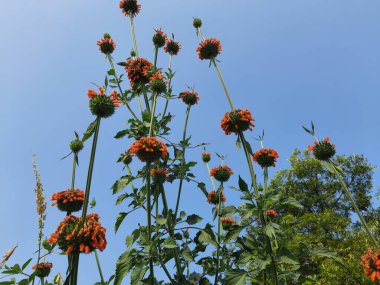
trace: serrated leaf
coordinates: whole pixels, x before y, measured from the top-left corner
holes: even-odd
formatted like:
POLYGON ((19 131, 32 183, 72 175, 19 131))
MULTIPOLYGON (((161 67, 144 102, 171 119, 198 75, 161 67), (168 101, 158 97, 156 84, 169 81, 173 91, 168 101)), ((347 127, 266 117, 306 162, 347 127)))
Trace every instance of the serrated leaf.
POLYGON ((182 255, 185 260, 185 261, 190 262, 194 261, 194 259, 191 251, 188 246, 185 246, 182 251, 182 255))
POLYGON ((124 252, 118 259, 116 264, 116 268, 114 285, 121 285, 121 283, 126 275, 128 274, 135 264, 134 252, 137 250, 133 249, 132 250, 124 252))
POLYGON ((246 280, 247 272, 242 270, 229 270, 231 271, 227 271, 226 274, 225 279, 223 284, 226 285, 244 285, 246 284, 246 280))
POLYGON ((298 208, 302 209, 303 207, 296 199, 292 198, 288 198, 280 203, 283 205, 288 205, 298 208))
POLYGON ((208 229, 204 229, 200 231, 200 236, 199 234, 198 240, 201 242, 203 242, 214 245, 216 248, 218 245, 218 244, 216 240, 215 236, 212 230, 208 229))
POLYGON ((91 123, 90 124, 83 135, 82 142, 84 142, 92 136, 95 131, 97 122, 98 119, 96 119, 91 123))
POLYGON ((117 232, 120 226, 124 220, 125 218, 128 214, 129 213, 124 212, 120 212, 117 217, 116 220, 114 228, 115 233, 117 232))
POLYGON ((194 225, 203 220, 203 218, 195 214, 191 214, 193 215, 189 215, 186 220, 186 222, 190 225, 194 225))
POLYGON ((113 192, 114 195, 122 190, 130 183, 135 179, 135 177, 128 175, 124 176, 123 176, 113 184, 112 188, 113 192))
POLYGON ((247 184, 240 176, 239 174, 239 181, 238 179, 239 189, 243 192, 249 192, 249 189, 247 184))
POLYGON ((143 284, 142 281, 144 278, 144 276, 148 268, 144 263, 138 263, 134 268, 131 273, 131 285, 139 285, 143 284))
POLYGON ((237 208, 231 205, 230 206, 226 206, 222 208, 222 210, 220 214, 221 217, 230 217, 237 212, 237 208))
POLYGON ((114 136, 114 138, 119 139, 120 139, 127 135, 130 130, 128 129, 120 131, 114 136))
POLYGON ((165 238, 164 245, 163 243, 164 248, 170 248, 168 249, 177 248, 177 245, 175 241, 173 241, 175 240, 171 238, 167 238, 166 240, 165 238))

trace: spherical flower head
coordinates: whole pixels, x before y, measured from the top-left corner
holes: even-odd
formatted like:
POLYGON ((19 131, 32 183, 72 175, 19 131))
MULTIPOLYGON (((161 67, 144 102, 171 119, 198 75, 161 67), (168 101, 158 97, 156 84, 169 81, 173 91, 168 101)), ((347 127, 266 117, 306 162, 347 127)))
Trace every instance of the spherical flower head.
POLYGON ((223 229, 226 231, 230 230, 232 227, 232 226, 236 224, 236 220, 232 218, 222 218, 221 221, 223 229))
POLYGON ((165 44, 164 50, 165 52, 170 54, 171 55, 177 55, 181 48, 181 44, 178 42, 176 42, 172 39, 167 39, 166 42, 166 46, 165 44))
POLYGON ((155 29, 155 33, 152 39, 153 43, 156 48, 160 48, 164 46, 166 42, 167 38, 167 35, 160 29, 155 29))
POLYGON ((84 253, 88 254, 96 249, 103 251, 106 247, 107 242, 105 237, 106 231, 99 221, 100 217, 95 213, 86 215, 86 221, 84 224, 81 217, 79 218, 72 215, 67 216, 59 225, 56 230, 49 239, 49 244, 58 244, 59 248, 67 254, 76 253, 84 253))
POLYGON ((138 14, 141 8, 141 6, 142 5, 138 4, 137 0, 122 0, 121 2, 120 0, 119 6, 125 16, 134 17, 138 14))
POLYGON ((99 46, 99 50, 104 54, 108 55, 114 53, 112 52, 116 49, 116 45, 112 38, 111 38, 109 34, 104 34, 103 39, 101 39, 97 41, 97 45, 99 46))
POLYGON ((276 211, 272 209, 268 209, 270 210, 266 210, 266 216, 271 217, 277 217, 278 215, 276 211))
POLYGON ((200 43, 196 50, 200 59, 202 60, 207 59, 214 59, 221 53, 222 49, 222 47, 219 40, 211 38, 209 38, 200 42, 200 43))
POLYGON ((192 106, 192 105, 197 104, 198 104, 199 100, 199 97, 197 92, 193 89, 186 91, 180 93, 179 96, 185 104, 192 106))
POLYGON ((276 162, 279 157, 278 153, 273 149, 269 148, 263 148, 253 154, 253 160, 257 163, 263 168, 268 167, 275 167, 276 162))
POLYGON ((40 278, 44 278, 48 276, 50 273, 51 269, 53 266, 53 264, 49 262, 41 262, 36 264, 31 268, 35 271, 35 275, 40 278))
POLYGON ((229 112, 225 113, 221 121, 221 127, 225 133, 226 135, 230 135, 232 133, 238 134, 240 130, 241 131, 243 132, 247 130, 251 130, 254 126, 253 121, 255 121, 250 112, 246 109, 236 109, 236 110, 229 112))
POLYGON ((150 75, 149 77, 148 71, 154 67, 152 63, 147 60, 143 58, 138 57, 134 59, 132 58, 131 58, 126 61, 125 68, 126 73, 127 71, 128 78, 132 87, 136 85, 144 85, 148 83, 149 83, 150 75))
POLYGON ((155 72, 150 78, 150 88, 153 93, 160 94, 166 92, 166 84, 164 81, 164 75, 160 72, 155 72))
POLYGON ((152 178, 152 181, 156 184, 162 184, 166 182, 168 173, 169 173, 166 169, 156 168, 155 168, 151 170, 150 174, 152 178))
POLYGON ((125 151, 127 152, 122 153, 119 158, 117 162, 121 162, 125 164, 125 165, 129 165, 132 161, 132 155, 128 152, 130 151, 125 151))
POLYGON ((207 199, 206 201, 210 204, 216 205, 220 203, 221 202, 226 202, 226 198, 223 192, 221 194, 221 200, 220 202, 218 194, 214 191, 210 191, 212 192, 208 193, 207 199))
POLYGON ((217 181, 222 182, 227 182, 230 178, 231 175, 233 175, 233 173, 231 169, 226 165, 222 165, 224 166, 219 166, 212 169, 211 168, 210 175, 211 176, 213 176, 217 181))
POLYGON ((204 163, 208 163, 211 159, 211 153, 202 152, 202 160, 204 163))
POLYGON ((380 280, 380 250, 378 249, 374 250, 370 247, 365 254, 361 257, 361 264, 364 268, 364 274, 370 278, 372 282, 377 281, 375 280, 380 280))
POLYGON ((202 26, 202 22, 201 19, 197 18, 194 18, 193 23, 194 28, 198 29, 199 28, 202 26))
POLYGON ((150 163, 158 160, 161 158, 166 158, 168 154, 167 148, 165 143, 159 140, 154 137, 146 138, 148 137, 143 137, 138 140, 134 142, 131 146, 129 150, 130 154, 133 155, 135 154, 142 162, 146 162, 150 163))
POLYGON ((308 150, 313 152, 314 157, 319 160, 323 161, 327 161, 332 158, 335 154, 336 152, 335 148, 335 144, 331 144, 330 142, 330 138, 326 137, 323 141, 315 141, 313 146, 308 146, 308 150))
POLYGON ((74 190, 70 189, 65 190, 67 191, 62 191, 54 194, 52 195, 51 200, 55 202, 51 205, 53 206, 57 205, 58 209, 61 211, 65 212, 70 213, 76 212, 81 210, 84 202, 85 195, 84 191, 83 191, 79 189, 74 190))
POLYGON ((70 148, 73 153, 79 153, 83 148, 84 147, 84 143, 80 140, 78 139, 76 139, 70 142, 70 148))
POLYGON ((98 117, 105 118, 109 117, 115 112, 115 108, 119 107, 122 102, 122 101, 118 99, 117 92, 113 91, 109 96, 105 95, 105 90, 101 87, 99 87, 99 93, 98 93, 91 89, 87 91, 87 95, 90 99, 89 103, 89 107, 92 114, 98 117))

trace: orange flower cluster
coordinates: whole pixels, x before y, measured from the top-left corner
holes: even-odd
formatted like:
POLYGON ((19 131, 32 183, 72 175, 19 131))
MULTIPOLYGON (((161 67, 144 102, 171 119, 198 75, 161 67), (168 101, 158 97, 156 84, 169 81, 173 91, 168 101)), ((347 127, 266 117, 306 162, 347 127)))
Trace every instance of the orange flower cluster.
POLYGON ((153 44, 154 44, 156 48, 160 48, 164 46, 166 42, 167 38, 167 35, 163 32, 161 28, 157 29, 155 29, 155 36, 154 34, 152 41, 153 39, 153 44))
POLYGON ((275 162, 276 164, 277 160, 279 157, 278 153, 273 149, 269 148, 263 148, 253 154, 253 160, 257 163, 262 167, 275 167, 275 162))
MULTIPOLYGON (((206 202, 207 200, 207 203, 215 205, 219 204, 219 198, 216 192, 214 191, 210 191, 212 192, 208 193, 208 196, 206 202)), ((221 194, 221 199, 223 203, 226 202, 226 198, 223 192, 221 194)))
POLYGON ((167 148, 165 143, 161 141, 154 137, 146 138, 148 137, 142 137, 142 138, 134 142, 131 146, 129 150, 130 155, 136 154, 137 157, 143 162, 153 162, 159 159, 160 158, 165 158, 168 154, 167 148))
POLYGON ((51 269, 53 266, 53 264, 49 262, 40 262, 42 263, 38 263, 33 266, 32 269, 36 271, 35 272, 36 276, 42 278, 47 277, 50 273, 51 269))
POLYGON ((336 152, 335 148, 335 144, 331 144, 330 142, 330 138, 328 137, 321 141, 316 141, 315 140, 314 145, 309 145, 307 149, 308 149, 309 152, 313 152, 314 157, 318 159, 319 160, 326 161, 333 157, 334 156, 336 152))
POLYGON ((200 43, 196 50, 200 59, 202 60, 207 59, 213 59, 217 57, 221 52, 222 51, 222 47, 219 40, 213 38, 209 38, 200 42, 200 43))
POLYGON ((233 111, 225 113, 221 121, 221 127, 225 133, 226 135, 230 135, 232 133, 238 134, 240 130, 241 131, 252 130, 252 127, 254 127, 253 121, 255 121, 250 112, 246 109, 237 109, 233 111))
POLYGON ((97 41, 97 45, 99 46, 99 50, 103 53, 106 54, 110 54, 116 49, 116 45, 113 39, 107 37, 102 39, 101 39, 97 41))
POLYGON ((199 100, 199 97, 197 92, 193 89, 191 90, 185 91, 180 93, 179 96, 185 104, 191 105, 198 104, 199 100))
POLYGON ((56 202, 52 203, 52 207, 53 206, 57 205, 59 210, 70 213, 78 211, 82 208, 84 201, 85 195, 83 191, 79 189, 74 190, 70 189, 65 190, 67 191, 61 191, 52 195, 51 200, 56 202))
POLYGON ((172 39, 166 39, 166 44, 164 48, 164 50, 165 52, 170 54, 171 55, 177 55, 181 48, 181 44, 178 42, 176 42, 172 39))
POLYGON ((370 277, 371 281, 373 281, 380 280, 380 251, 378 248, 375 252, 372 248, 369 248, 365 254, 361 257, 361 264, 364 268, 364 273, 365 275, 370 277))
POLYGON ((270 210, 266 210, 266 212, 265 212, 267 216, 270 216, 277 217, 278 215, 276 211, 272 209, 268 209, 270 210))
MULTIPOLYGON (((98 93, 90 88, 87 92, 87 95, 89 99, 93 99, 97 96, 105 96, 105 91, 102 87, 98 87, 99 91, 99 93, 98 93)), ((122 101, 118 99, 118 95, 116 91, 114 90, 109 96, 109 97, 113 103, 116 108, 120 107, 120 103, 122 103, 122 101)))
POLYGON ((222 226, 224 230, 228 230, 231 229, 232 226, 236 224, 236 220, 232 218, 221 218, 221 220, 222 226))
POLYGON ((119 8, 122 9, 123 14, 126 16, 135 17, 139 12, 141 8, 141 6, 142 5, 138 4, 137 0, 121 0, 119 4, 119 8))
POLYGON ((211 159, 211 153, 202 152, 202 158, 203 162, 208 163, 211 159))
POLYGON ((136 57, 135 59, 131 58, 126 61, 125 67, 125 71, 126 71, 132 87, 136 85, 143 85, 149 83, 150 76, 149 75, 149 70, 153 68, 153 64, 144 58, 136 57))
POLYGON ((211 169, 210 174, 210 176, 213 176, 216 180, 220 182, 224 182, 228 181, 231 175, 233 175, 233 172, 229 166, 225 165, 221 166, 223 165, 211 169))
POLYGON ((85 223, 83 223, 82 218, 79 218, 72 215, 66 217, 59 225, 56 230, 49 239, 49 244, 58 244, 59 248, 67 254, 74 253, 80 253, 82 252, 87 254, 96 249, 103 251, 106 247, 107 242, 105 237, 106 231, 99 221, 100 218, 98 214, 94 213, 87 215, 85 223))
POLYGON ((154 183, 159 184, 164 184, 162 183, 166 182, 167 176, 169 174, 168 170, 160 168, 153 168, 155 169, 151 169, 150 174, 154 183))

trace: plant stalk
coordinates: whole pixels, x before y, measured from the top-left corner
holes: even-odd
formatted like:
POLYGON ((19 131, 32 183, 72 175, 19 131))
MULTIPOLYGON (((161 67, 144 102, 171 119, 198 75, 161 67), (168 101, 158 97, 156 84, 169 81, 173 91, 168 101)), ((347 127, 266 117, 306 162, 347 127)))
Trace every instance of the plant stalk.
POLYGON ((151 229, 151 184, 150 173, 150 161, 146 163, 147 172, 146 177, 147 197, 147 228, 149 247, 149 251, 151 252, 148 252, 149 258, 150 281, 151 284, 153 285, 155 280, 154 276, 154 272, 153 257, 152 258, 151 253, 152 247, 151 249, 152 244, 151 229))

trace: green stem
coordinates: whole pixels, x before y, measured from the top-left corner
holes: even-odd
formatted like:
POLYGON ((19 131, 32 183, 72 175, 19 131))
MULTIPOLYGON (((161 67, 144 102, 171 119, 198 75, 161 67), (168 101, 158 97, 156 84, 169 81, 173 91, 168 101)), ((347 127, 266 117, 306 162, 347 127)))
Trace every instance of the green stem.
POLYGON ((188 105, 186 112, 186 116, 184 129, 182 143, 182 156, 181 165, 180 180, 178 193, 175 211, 174 217, 174 221, 177 217, 178 211, 179 209, 179 205, 181 196, 183 181, 184 173, 185 157, 186 145, 185 143, 187 130, 188 122, 191 106, 192 105, 188 105))
POLYGON ((216 260, 217 258, 216 265, 216 271, 214 285, 216 285, 218 284, 219 272, 219 266, 220 268, 219 262, 220 262, 219 258, 220 252, 221 234, 221 218, 220 216, 222 203, 222 199, 223 183, 221 183, 221 186, 219 190, 218 197, 218 202, 219 200, 217 212, 218 218, 218 229, 217 236, 218 240, 217 253, 216 260))
POLYGON ((216 188, 213 177, 210 175, 211 171, 209 164, 207 162, 205 163, 207 168, 209 177, 210 177, 211 185, 212 183, 213 190, 216 190, 216 188))
POLYGON ((158 47, 155 47, 155 51, 154 62, 154 66, 156 69, 157 64, 158 52, 158 47))
MULTIPOLYGON (((114 72, 114 78, 117 84, 120 94, 121 95, 125 94, 124 93, 121 87, 118 76, 116 72, 116 70, 113 63, 111 55, 108 54, 107 57, 109 61, 110 65, 114 72)), ((132 115, 135 119, 139 119, 138 118, 127 102, 125 104, 127 108, 132 115)))
POLYGON ((93 251, 95 252, 95 256, 98 270, 101 280, 101 284, 104 285, 105 283, 101 267, 98 254, 97 251, 98 250, 93 251))
POLYGON ((147 226, 149 252, 150 251, 148 254, 149 256, 149 260, 150 280, 152 285, 154 284, 154 279, 155 281, 154 274, 154 268, 152 255, 151 250, 152 250, 151 225, 151 191, 150 170, 150 164, 148 161, 146 164, 147 171, 146 176, 147 197, 147 226))
POLYGON ((217 72, 218 76, 220 80, 226 96, 228 100, 231 110, 232 111, 234 111, 234 107, 228 90, 222 75, 220 70, 216 62, 215 58, 211 59, 211 60, 217 72))
POLYGON ((138 52, 136 38, 135 34, 134 25, 133 17, 131 15, 130 18, 130 22, 132 37, 133 44, 134 48, 134 52, 136 53, 136 56, 138 56, 138 52))
POLYGON ((74 192, 75 184, 76 169, 76 165, 77 153, 74 153, 73 156, 72 174, 71 188, 72 192, 74 192))
POLYGON ((149 132, 149 136, 150 138, 153 134, 153 121, 155 113, 156 106, 157 96, 156 94, 153 94, 153 99, 151 113, 150 123, 149 132))
POLYGON ((357 205, 349 190, 338 171, 337 171, 336 167, 332 161, 331 160, 328 162, 333 169, 336 177, 337 177, 339 181, 342 186, 347 197, 350 201, 363 226, 366 233, 371 240, 375 248, 378 248, 378 243, 373 235, 369 229, 369 228, 357 205))
POLYGON ((137 95, 139 109, 142 116, 143 111, 142 102, 141 101, 140 94, 137 95))
POLYGON ((165 105, 164 110, 162 117, 165 117, 167 110, 169 102, 171 95, 171 89, 172 71, 172 56, 170 53, 169 60, 169 65, 168 69, 170 74, 170 76, 168 84, 168 90, 167 92, 165 105))
POLYGON ((256 180, 256 178, 252 162, 250 153, 249 153, 246 140, 242 131, 239 131, 239 135, 241 142, 243 146, 244 151, 249 169, 250 174, 251 178, 251 182, 255 192, 256 197, 257 196, 259 195, 258 188, 256 180))

